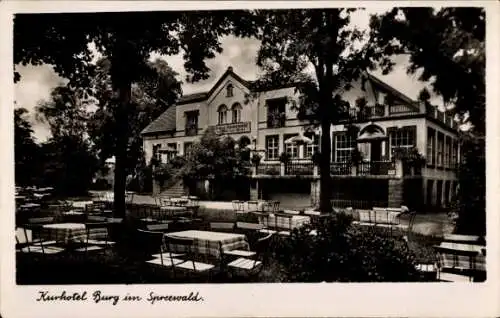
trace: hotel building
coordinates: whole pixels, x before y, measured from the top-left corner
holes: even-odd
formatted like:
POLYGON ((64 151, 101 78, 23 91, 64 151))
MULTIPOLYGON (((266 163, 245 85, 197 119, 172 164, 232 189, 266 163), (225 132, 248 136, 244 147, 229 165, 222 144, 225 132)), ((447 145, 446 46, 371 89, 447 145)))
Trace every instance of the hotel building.
MULTIPOLYGON (((332 150, 331 155, 332 196, 334 205, 359 207, 412 205, 416 208, 446 208, 449 204, 457 185, 456 169, 460 154, 457 133, 458 127, 450 115, 411 99, 374 76, 367 74, 367 80, 354 82, 351 89, 344 92, 342 97, 353 106, 350 111, 359 134, 354 138, 346 133, 346 124, 331 125, 332 150), (417 171, 408 168, 394 157, 395 148, 416 148, 426 161, 422 168, 417 171), (353 150, 358 149, 363 159, 357 163, 350 162, 353 150), (362 110, 354 106, 358 98, 363 98, 367 104, 362 110)), ((317 151, 322 132, 319 128, 311 129, 309 122, 297 119, 297 111, 292 101, 298 98, 294 87, 284 87, 267 90, 254 90, 252 83, 241 78, 229 67, 209 91, 184 96, 142 131, 143 145, 147 162, 154 156, 159 156, 163 162, 176 155, 184 155, 209 126, 218 134, 231 136, 235 141, 244 136, 251 140, 253 149, 261 152, 262 160, 249 177, 248 199, 265 198, 289 202, 293 205, 308 206, 317 204, 319 192, 319 180, 317 169, 312 161, 312 155, 317 151), (289 153, 291 160, 285 167, 279 160, 281 152, 289 153), (307 139, 308 143, 291 142, 295 136, 307 139), (249 93, 255 97, 248 100, 249 93)))

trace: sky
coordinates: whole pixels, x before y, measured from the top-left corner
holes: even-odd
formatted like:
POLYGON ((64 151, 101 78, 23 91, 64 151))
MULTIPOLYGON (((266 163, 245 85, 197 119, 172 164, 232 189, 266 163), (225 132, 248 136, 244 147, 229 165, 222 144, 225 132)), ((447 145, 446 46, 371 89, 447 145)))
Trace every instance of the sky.
MULTIPOLYGON (((206 61, 211 70, 209 79, 192 84, 182 83, 183 95, 197 92, 208 91, 230 65, 234 71, 245 80, 255 80, 258 76, 258 70, 255 61, 260 41, 253 39, 244 39, 228 36, 221 40, 223 52, 213 59, 206 61)), ((33 126, 35 138, 41 143, 51 136, 46 124, 36 121, 34 114, 34 109, 40 102, 49 98, 51 90, 59 85, 64 84, 64 79, 59 77, 49 65, 29 66, 16 66, 16 70, 21 74, 21 80, 15 86, 15 95, 16 107, 23 107, 29 110, 30 114, 29 119, 33 126)), ((411 98, 416 99, 419 92, 427 84, 417 81, 417 75, 410 76, 406 74, 407 58, 402 56, 396 59, 396 66, 393 72, 385 76, 375 70, 373 74, 411 98)), ((365 10, 355 12, 351 17, 351 26, 367 30, 370 14, 380 14, 390 8, 370 8, 365 10)), ((186 73, 183 67, 183 61, 181 55, 163 57, 167 62, 179 75, 179 80, 184 81, 186 73)))

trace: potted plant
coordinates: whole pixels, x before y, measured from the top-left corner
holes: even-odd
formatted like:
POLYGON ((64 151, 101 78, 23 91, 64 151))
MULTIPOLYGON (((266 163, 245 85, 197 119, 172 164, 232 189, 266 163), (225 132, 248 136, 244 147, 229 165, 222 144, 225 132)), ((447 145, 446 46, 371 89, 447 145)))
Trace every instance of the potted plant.
POLYGON ((410 170, 412 174, 419 174, 423 165, 425 164, 426 160, 424 156, 420 153, 416 147, 410 149, 404 148, 396 148, 394 151, 394 158, 402 161, 404 167, 410 170))

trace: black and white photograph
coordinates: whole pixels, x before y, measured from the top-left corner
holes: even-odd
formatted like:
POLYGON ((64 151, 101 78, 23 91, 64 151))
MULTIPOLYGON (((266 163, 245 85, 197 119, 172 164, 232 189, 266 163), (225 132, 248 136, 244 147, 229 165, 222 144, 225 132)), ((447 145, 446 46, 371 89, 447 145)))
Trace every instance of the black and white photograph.
MULTIPOLYGON (((17 286, 164 285, 260 284, 291 283, 415 283, 477 286, 489 281, 487 258, 490 242, 486 235, 486 41, 487 9, 479 3, 468 6, 406 6, 405 2, 339 7, 324 6, 254 7, 220 8, 216 5, 180 10, 138 10, 132 0, 122 11, 43 12, 16 12, 12 13, 12 108, 13 146, 12 221, 2 230, 15 236, 14 279, 17 286)), ((41 302, 64 296, 60 292, 36 294, 41 302)), ((207 297, 193 292, 188 301, 207 297)), ((119 302, 103 297, 102 302, 119 302)))

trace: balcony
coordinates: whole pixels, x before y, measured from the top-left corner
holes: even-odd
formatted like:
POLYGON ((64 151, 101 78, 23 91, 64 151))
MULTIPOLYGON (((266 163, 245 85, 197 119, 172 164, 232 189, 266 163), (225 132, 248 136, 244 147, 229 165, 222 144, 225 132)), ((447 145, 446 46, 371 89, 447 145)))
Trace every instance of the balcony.
POLYGON ((198 126, 196 125, 192 125, 194 126, 186 126, 185 129, 185 136, 196 136, 198 131, 198 126))
POLYGON ((215 130, 216 135, 231 134, 247 133, 251 131, 251 122, 239 122, 237 123, 220 124, 218 125, 212 126, 215 130))
MULTIPOLYGON (((358 164, 354 164, 349 162, 334 162, 330 164, 330 175, 335 176, 392 176, 396 175, 396 163, 392 161, 373 161, 371 162, 362 162, 358 164)), ((313 176, 319 174, 319 169, 315 169, 315 166, 313 162, 309 160, 293 160, 285 165, 285 164, 275 162, 269 163, 262 163, 257 167, 256 172, 257 175, 279 176, 313 176)), ((403 175, 407 175, 414 174, 407 171, 403 171, 403 175)))
POLYGON ((278 128, 285 127, 286 123, 286 114, 284 113, 273 113, 269 115, 267 119, 267 128, 278 128))

